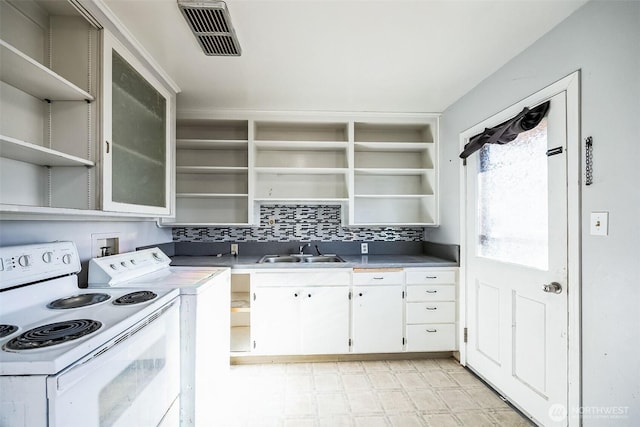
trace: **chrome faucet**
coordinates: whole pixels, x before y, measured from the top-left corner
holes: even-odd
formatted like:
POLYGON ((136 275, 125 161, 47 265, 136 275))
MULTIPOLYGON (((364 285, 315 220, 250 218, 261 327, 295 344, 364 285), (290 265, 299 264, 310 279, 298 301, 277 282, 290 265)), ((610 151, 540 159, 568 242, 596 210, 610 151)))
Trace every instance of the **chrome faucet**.
POLYGON ((304 255, 304 248, 306 247, 310 247, 310 243, 306 243, 308 244, 300 245, 299 248, 299 255, 304 255))

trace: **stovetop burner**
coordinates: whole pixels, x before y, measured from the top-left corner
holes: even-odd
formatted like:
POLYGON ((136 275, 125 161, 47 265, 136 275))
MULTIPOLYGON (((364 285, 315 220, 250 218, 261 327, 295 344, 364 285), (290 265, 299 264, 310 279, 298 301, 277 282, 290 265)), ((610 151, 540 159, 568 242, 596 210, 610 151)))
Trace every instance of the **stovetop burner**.
POLYGON ((74 340, 96 331, 102 326, 101 322, 88 319, 77 319, 43 325, 29 330, 6 343, 3 347, 6 350, 22 350, 37 349, 51 346, 74 340))
POLYGON ((77 308, 91 305, 99 303, 110 299, 110 295, 103 293, 88 293, 84 294, 80 294, 62 298, 56 300, 49 303, 46 307, 53 309, 66 309, 77 308))
POLYGON ((18 330, 18 327, 14 325, 4 324, 0 324, 0 338, 6 337, 6 336, 10 335, 18 330))
POLYGON ((157 297, 156 293, 149 291, 137 291, 125 295, 113 301, 113 305, 128 305, 140 303, 148 301, 153 299, 157 297))

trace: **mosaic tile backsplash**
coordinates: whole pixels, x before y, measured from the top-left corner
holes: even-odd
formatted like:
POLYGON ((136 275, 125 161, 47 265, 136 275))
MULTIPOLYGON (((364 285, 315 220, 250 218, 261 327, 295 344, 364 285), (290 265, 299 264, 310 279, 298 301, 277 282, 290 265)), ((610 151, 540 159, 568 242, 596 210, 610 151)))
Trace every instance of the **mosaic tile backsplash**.
POLYGON ((296 241, 422 241, 424 236, 424 227, 394 227, 346 228, 341 225, 341 206, 279 205, 265 205, 260 207, 260 226, 249 228, 219 227, 213 228, 178 227, 173 228, 173 240, 181 242, 220 242, 271 241, 283 242, 296 241), (270 217, 276 221, 273 225, 268 224, 270 217))

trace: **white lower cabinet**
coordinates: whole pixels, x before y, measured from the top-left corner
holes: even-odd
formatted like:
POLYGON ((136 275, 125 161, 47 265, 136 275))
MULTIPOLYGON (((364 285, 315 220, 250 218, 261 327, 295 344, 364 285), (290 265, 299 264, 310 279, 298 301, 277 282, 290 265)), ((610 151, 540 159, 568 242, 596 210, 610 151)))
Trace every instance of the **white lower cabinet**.
POLYGON ((339 287, 322 286, 306 288, 302 291, 300 316, 301 320, 301 354, 336 354, 347 353, 349 349, 349 310, 348 287, 339 287))
POLYGON ((300 329, 300 290, 295 288, 266 287, 253 290, 252 322, 253 350, 262 354, 299 354, 301 350, 300 329))
POLYGON ((349 353, 349 290, 350 274, 343 272, 331 273, 326 271, 318 272, 298 272, 261 273, 257 272, 252 275, 252 308, 251 315, 252 351, 257 354, 274 355, 329 354, 338 354, 349 353), (275 279, 281 277, 277 286, 275 279))
POLYGON ((258 355, 299 355, 384 353, 457 351, 457 309, 456 298, 457 268, 439 269, 430 268, 386 269, 285 269, 254 271, 250 273, 250 313, 251 353, 258 355))
POLYGON ((456 273, 457 269, 416 269, 406 269, 406 351, 411 352, 446 351, 453 351, 457 349, 456 338, 456 273))
POLYGON ((352 308, 353 318, 352 349, 353 353, 384 353, 401 352, 403 348, 403 323, 402 319, 403 309, 403 284, 395 285, 376 285, 354 286, 352 308))

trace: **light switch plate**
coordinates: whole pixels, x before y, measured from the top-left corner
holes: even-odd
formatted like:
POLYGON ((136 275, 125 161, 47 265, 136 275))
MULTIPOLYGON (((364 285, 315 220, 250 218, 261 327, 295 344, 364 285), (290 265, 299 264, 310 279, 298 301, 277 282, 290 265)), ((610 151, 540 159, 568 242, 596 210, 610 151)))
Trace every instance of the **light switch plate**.
POLYGON ((604 236, 608 235, 608 212, 592 212, 590 220, 590 235, 599 235, 604 236))

